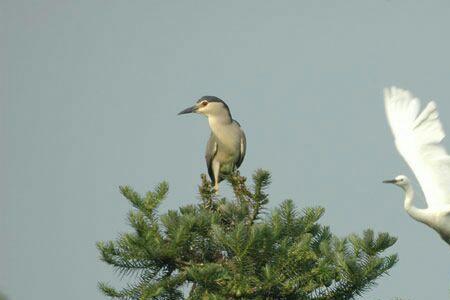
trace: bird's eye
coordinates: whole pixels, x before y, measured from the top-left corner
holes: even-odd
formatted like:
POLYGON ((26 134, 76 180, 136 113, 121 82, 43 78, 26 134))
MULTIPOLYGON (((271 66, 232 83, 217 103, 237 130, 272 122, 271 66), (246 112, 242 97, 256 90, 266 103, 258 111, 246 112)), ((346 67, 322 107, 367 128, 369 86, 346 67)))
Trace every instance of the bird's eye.
POLYGON ((204 101, 200 104, 203 106, 207 106, 208 102, 206 101, 204 101))

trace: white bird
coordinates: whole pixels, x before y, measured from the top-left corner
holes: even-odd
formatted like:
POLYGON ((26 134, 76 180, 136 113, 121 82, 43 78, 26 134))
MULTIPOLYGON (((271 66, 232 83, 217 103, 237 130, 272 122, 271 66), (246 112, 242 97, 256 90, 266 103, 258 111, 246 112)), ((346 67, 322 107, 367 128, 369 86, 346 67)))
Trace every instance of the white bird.
POLYGON ((408 91, 394 87, 384 90, 386 115, 394 136, 397 149, 414 173, 422 189, 428 207, 424 209, 418 208, 413 205, 414 191, 408 178, 403 175, 398 176, 393 180, 383 181, 387 183, 393 183, 405 191, 404 209, 414 219, 427 225, 439 233, 443 240, 450 244, 450 157, 440 143, 445 136, 439 117, 435 102, 431 101, 419 115, 420 101, 408 91))

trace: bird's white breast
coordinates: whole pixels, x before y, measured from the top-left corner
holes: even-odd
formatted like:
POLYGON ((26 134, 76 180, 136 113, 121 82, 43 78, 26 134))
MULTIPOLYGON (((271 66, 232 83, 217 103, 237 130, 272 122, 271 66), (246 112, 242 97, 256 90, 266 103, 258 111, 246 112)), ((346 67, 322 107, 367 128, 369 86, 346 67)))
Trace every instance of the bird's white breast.
POLYGON ((241 130, 239 126, 234 122, 229 123, 227 124, 217 119, 213 118, 209 118, 209 124, 212 131, 219 141, 219 147, 222 147, 222 150, 231 154, 237 153, 238 154, 240 150, 241 136, 241 130))
POLYGON ((432 227, 437 231, 446 242, 450 244, 450 206, 447 206, 447 207, 435 212, 435 214, 434 223, 432 227))

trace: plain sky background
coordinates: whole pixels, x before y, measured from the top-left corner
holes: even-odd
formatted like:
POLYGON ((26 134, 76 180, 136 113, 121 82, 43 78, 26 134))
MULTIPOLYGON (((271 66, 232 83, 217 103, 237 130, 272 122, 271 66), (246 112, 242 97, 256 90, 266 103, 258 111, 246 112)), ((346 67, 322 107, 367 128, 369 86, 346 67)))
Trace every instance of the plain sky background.
MULTIPOLYGON (((199 115, 181 116, 175 115, 203 95, 216 95, 225 100, 247 134, 248 152, 240 171, 247 176, 260 167, 272 171, 271 207, 290 197, 301 207, 319 205, 327 209, 321 223, 330 225, 333 232, 340 236, 361 232, 368 227, 398 236, 399 240, 389 253, 398 252, 401 261, 363 299, 448 299, 450 284, 450 248, 430 229, 412 220, 403 210, 401 189, 381 184, 382 180, 402 173, 412 175, 395 149, 384 115, 382 88, 393 84, 410 89, 423 100, 436 99, 446 131, 450 132, 450 7, 449 1, 166 1, 38 1, 0 0, 0 288, 11 300, 78 299, 105 300, 97 289, 97 281, 110 281, 124 286, 128 280, 118 280, 110 267, 99 261, 95 241, 112 239, 127 230, 126 213, 130 207, 118 192, 118 185, 130 184, 140 192, 146 191, 162 180, 170 181, 171 191, 161 210, 195 202, 200 173, 206 172, 203 154, 209 131, 206 119, 199 115)), ((416 204, 424 206, 420 192, 416 204)))

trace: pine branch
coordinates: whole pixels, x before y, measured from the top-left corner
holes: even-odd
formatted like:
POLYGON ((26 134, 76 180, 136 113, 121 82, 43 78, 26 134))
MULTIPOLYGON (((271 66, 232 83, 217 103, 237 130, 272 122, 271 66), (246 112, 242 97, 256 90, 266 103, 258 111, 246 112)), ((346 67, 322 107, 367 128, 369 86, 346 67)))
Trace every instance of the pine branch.
POLYGON ((232 175, 228 176, 227 179, 230 183, 233 189, 234 193, 235 196, 238 202, 239 203, 247 205, 252 198, 253 196, 252 194, 246 185, 246 178, 240 175, 239 171, 235 171, 232 175))
POLYGON ((397 254, 383 255, 397 240, 386 233, 374 234, 373 230, 365 230, 361 236, 353 235, 343 238, 336 238, 327 227, 318 223, 325 210, 320 207, 298 209, 292 200, 287 200, 263 217, 262 213, 270 200, 266 190, 270 183, 270 173, 258 169, 253 176, 253 187, 246 185, 246 179, 237 172, 227 178, 233 189, 235 199, 231 201, 225 198, 217 199, 212 185, 203 174, 199 187, 200 201, 197 205, 189 204, 162 214, 158 213, 158 207, 168 194, 168 184, 163 182, 142 197, 129 186, 120 187, 121 192, 134 208, 127 215, 132 231, 121 235, 116 240, 97 243, 101 260, 110 265, 122 277, 131 276, 133 281, 121 289, 116 289, 105 283, 99 283, 99 289, 107 296, 118 299, 183 299, 183 287, 190 286, 188 299, 277 299, 281 300, 296 299, 352 299, 374 287, 378 278, 387 274, 398 260, 397 254))
POLYGON ((266 171, 260 169, 255 172, 253 176, 254 186, 254 192, 252 198, 252 211, 250 221, 250 226, 254 223, 258 217, 260 213, 262 208, 268 203, 268 195, 264 192, 266 188, 270 185, 271 180, 270 173, 266 171))
POLYGON ((215 205, 214 205, 216 197, 216 194, 214 188, 212 184, 207 178, 205 174, 202 174, 201 177, 201 184, 200 184, 198 189, 199 189, 200 198, 203 203, 204 208, 206 209, 213 210, 215 209, 215 205))

